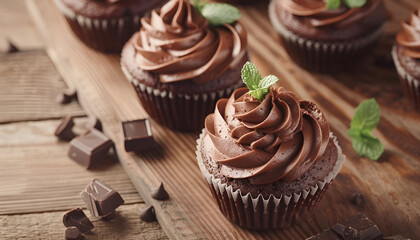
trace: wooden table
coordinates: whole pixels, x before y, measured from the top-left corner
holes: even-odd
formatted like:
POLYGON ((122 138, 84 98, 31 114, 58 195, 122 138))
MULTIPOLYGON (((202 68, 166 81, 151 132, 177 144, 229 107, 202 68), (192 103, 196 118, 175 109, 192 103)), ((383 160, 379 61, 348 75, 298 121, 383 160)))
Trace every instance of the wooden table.
MULTIPOLYGON (((195 143, 198 133, 177 133, 153 124, 153 129, 160 148, 140 154, 127 154, 122 147, 120 122, 147 116, 141 107, 133 90, 119 69, 119 56, 102 54, 89 49, 77 40, 66 25, 63 18, 51 0, 37 1, 27 0, 29 9, 45 41, 47 53, 68 85, 75 86, 79 89, 80 102, 86 112, 99 117, 105 126, 105 131, 115 142, 120 163, 144 201, 155 207, 160 225, 169 238, 212 239, 303 239, 331 226, 335 223, 361 211, 375 221, 386 235, 402 234, 417 240, 420 236, 418 229, 420 225, 420 165, 420 115, 412 112, 403 98, 395 70, 389 59, 389 52, 401 20, 407 18, 412 10, 419 6, 419 0, 384 0, 393 17, 386 25, 385 34, 380 44, 362 66, 351 74, 321 75, 309 73, 291 62, 267 18, 267 2, 241 7, 243 23, 247 26, 249 34, 249 45, 252 61, 266 74, 276 74, 285 88, 293 90, 303 98, 317 102, 324 111, 348 159, 339 175, 312 216, 303 220, 289 229, 264 232, 249 232, 231 224, 222 216, 213 201, 195 162, 195 143), (374 134, 384 143, 385 153, 378 162, 359 157, 352 149, 350 139, 346 133, 355 108, 363 99, 375 97, 381 105, 382 117, 381 122, 374 134), (171 197, 169 201, 162 202, 151 199, 149 191, 163 181, 171 197), (350 200, 355 191, 363 193, 367 202, 361 206, 351 205, 350 200)), ((6 169, 1 168, 0 187, 5 187, 7 205, 0 204, 0 212, 3 205, 6 214, 32 212, 57 211, 47 226, 57 226, 56 234, 62 234, 63 228, 60 222, 62 210, 81 203, 76 195, 91 176, 100 176, 121 192, 128 203, 143 204, 118 164, 114 164, 95 171, 83 171, 65 157, 66 143, 57 143, 51 135, 45 134, 41 143, 37 145, 21 137, 25 131, 13 134, 13 127, 4 124, 6 137, 15 141, 23 141, 22 145, 14 145, 16 157, 12 157, 9 140, 3 145, 8 155, 6 169), (39 182, 31 181, 28 175, 37 177, 39 182), (48 138, 51 146, 48 151, 42 149, 47 146, 48 138), (57 170, 63 164, 66 174, 57 170), (62 153, 61 158, 52 152, 62 153), (50 179, 60 179, 51 184, 50 179), (17 175, 17 169, 25 172, 17 175), (66 190, 58 188, 64 185, 66 190)), ((101 234, 110 238, 143 237, 132 235, 137 233, 124 228, 133 229, 143 233, 150 226, 159 226, 140 223, 136 215, 140 206, 129 204, 120 208, 122 224, 117 221, 111 224, 97 221, 98 227, 93 238, 101 234), (114 230, 116 235, 110 235, 114 230)), ((20 229, 15 226, 3 228, 4 223, 15 222, 24 229, 39 218, 39 214, 25 224, 22 215, 2 217, 1 231, 20 229)), ((151 238, 165 237, 161 230, 147 232, 151 238)), ((37 135, 48 127, 44 125, 38 128, 25 130, 37 135)), ((42 228, 34 233, 55 233, 47 228, 42 228)), ((12 124, 42 124, 43 120, 33 123, 20 122, 12 124)), ((19 236, 27 234, 27 230, 18 230, 19 236)), ((57 121, 48 125, 51 132, 57 121)), ((79 126, 83 126, 85 118, 81 118, 79 126)), ((55 114, 60 110, 51 110, 55 114)), ((19 125, 15 129, 23 129, 19 125)))

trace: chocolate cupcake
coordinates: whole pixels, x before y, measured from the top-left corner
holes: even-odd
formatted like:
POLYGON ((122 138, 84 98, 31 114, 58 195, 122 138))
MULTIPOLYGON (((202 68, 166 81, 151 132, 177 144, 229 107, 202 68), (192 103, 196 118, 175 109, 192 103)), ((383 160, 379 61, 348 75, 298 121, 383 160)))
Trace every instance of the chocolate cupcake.
POLYGON ((398 72, 404 93, 409 100, 416 111, 420 113, 420 9, 411 14, 408 20, 402 23, 402 30, 396 35, 396 42, 393 48, 392 53, 395 65, 398 72))
POLYGON ((280 34, 284 47, 290 56, 296 63, 309 70, 320 72, 332 72, 340 70, 353 65, 377 43, 388 15, 382 0, 368 0, 362 7, 352 8, 343 3, 335 9, 329 9, 327 6, 327 1, 321 0, 303 1, 305 0, 272 0, 269 9, 269 13, 272 24, 280 34))
POLYGON ((330 131, 328 122, 318 107, 312 102, 301 100, 293 93, 278 87, 270 86, 267 95, 259 100, 253 96, 247 88, 241 88, 236 90, 229 99, 222 99, 217 102, 215 112, 207 117, 205 123, 205 129, 198 140, 197 153, 198 164, 222 213, 232 222, 242 227, 255 230, 260 230, 287 227, 302 214, 308 210, 312 210, 319 202, 330 184, 342 167, 345 157, 342 153, 337 141, 330 131))
POLYGON ((136 31, 140 28, 140 18, 146 13, 153 9, 162 5, 166 0, 55 0, 59 8, 64 14, 71 28, 81 41, 90 47, 103 52, 119 53, 123 46, 132 35, 136 31))
POLYGON ((142 104, 145 109, 152 118, 162 125, 175 130, 188 131, 201 129, 206 115, 213 111, 216 101, 220 98, 229 96, 233 90, 242 85, 240 74, 241 68, 248 58, 246 31, 239 22, 217 26, 210 26, 207 20, 186 0, 171 0, 160 9, 152 11, 151 17, 145 17, 141 19, 142 27, 128 42, 123 49, 121 63, 123 72, 135 88, 142 104))

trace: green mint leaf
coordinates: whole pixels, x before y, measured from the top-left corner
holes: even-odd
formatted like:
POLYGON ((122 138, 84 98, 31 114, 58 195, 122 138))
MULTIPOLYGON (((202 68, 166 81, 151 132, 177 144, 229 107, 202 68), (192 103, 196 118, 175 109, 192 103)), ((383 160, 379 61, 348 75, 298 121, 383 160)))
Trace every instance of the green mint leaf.
POLYGON ((244 82, 250 91, 255 90, 259 88, 259 82, 261 81, 262 77, 255 65, 250 62, 246 62, 241 71, 241 76, 244 82))
POLYGON ((346 5, 351 8, 357 8, 361 7, 366 4, 367 0, 343 0, 346 5))
POLYGON ((261 102, 263 101, 265 96, 268 94, 269 90, 269 88, 265 89, 259 89, 253 90, 249 92, 250 94, 261 102))
POLYGON ((279 80, 278 77, 277 77, 273 75, 268 75, 270 76, 267 76, 262 79, 259 84, 259 88, 265 89, 269 89, 270 86, 274 84, 279 80))
POLYGON ((208 3, 201 7, 199 7, 199 10, 202 16, 207 19, 210 24, 214 26, 217 26, 225 24, 230 24, 238 20, 241 16, 240 11, 235 7, 229 4, 221 3, 208 3))
POLYGON ((198 12, 201 14, 202 8, 208 3, 206 2, 205 2, 201 4, 200 3, 201 0, 194 0, 194 5, 198 12))
POLYGON ((341 3, 341 1, 339 0, 327 0, 326 5, 328 9, 336 9, 340 7, 341 3))
POLYGON ((353 140, 352 144, 353 148, 359 155, 363 157, 363 156, 367 157, 372 160, 377 160, 383 154, 384 150, 384 148, 380 141, 376 138, 372 136, 369 132, 364 131, 359 137, 357 137, 353 138, 353 140))
POLYGON ((380 109, 375 99, 370 99, 364 101, 357 107, 353 118, 351 122, 350 128, 352 129, 367 130, 371 131, 372 130, 378 125, 380 118, 380 109))

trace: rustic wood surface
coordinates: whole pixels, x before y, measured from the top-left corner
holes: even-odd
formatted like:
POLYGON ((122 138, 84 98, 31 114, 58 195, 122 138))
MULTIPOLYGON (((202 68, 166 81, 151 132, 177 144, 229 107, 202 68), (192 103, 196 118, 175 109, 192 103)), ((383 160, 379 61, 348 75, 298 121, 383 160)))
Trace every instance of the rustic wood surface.
POLYGON ((411 112, 406 106, 392 63, 378 64, 376 59, 388 57, 393 38, 399 27, 399 22, 418 6, 418 0, 384 0, 392 16, 386 27, 384 39, 372 55, 353 73, 343 73, 335 75, 321 75, 309 73, 291 62, 268 20, 266 3, 241 7, 244 16, 242 20, 247 27, 249 35, 249 46, 252 59, 264 74, 275 74, 280 77, 282 85, 298 93, 302 98, 313 100, 319 104, 324 111, 348 158, 340 174, 312 216, 302 220, 290 229, 262 232, 249 232, 229 223, 218 210, 196 165, 195 154, 195 143, 198 133, 185 134, 173 132, 153 123, 153 130, 160 147, 137 155, 126 153, 122 146, 120 122, 146 116, 128 82, 120 71, 119 56, 102 54, 87 48, 74 37, 53 1, 27 1, 33 18, 46 41, 47 51, 65 81, 78 87, 84 109, 100 117, 105 126, 105 132, 114 139, 121 164, 146 202, 155 206, 159 221, 168 236, 175 238, 264 239, 302 239, 329 227, 335 223, 360 211, 376 222, 386 235, 400 234, 416 239, 420 237, 418 229, 420 222, 419 167, 420 151, 420 115, 411 112), (352 150, 350 140, 346 133, 355 108, 363 99, 377 97, 382 109, 382 121, 374 133, 385 145, 385 155, 376 162, 360 157, 352 150), (163 181, 171 197, 170 201, 159 202, 150 198, 149 191, 163 181), (355 206, 350 203, 351 195, 356 192, 362 192, 367 200, 364 206, 355 206))

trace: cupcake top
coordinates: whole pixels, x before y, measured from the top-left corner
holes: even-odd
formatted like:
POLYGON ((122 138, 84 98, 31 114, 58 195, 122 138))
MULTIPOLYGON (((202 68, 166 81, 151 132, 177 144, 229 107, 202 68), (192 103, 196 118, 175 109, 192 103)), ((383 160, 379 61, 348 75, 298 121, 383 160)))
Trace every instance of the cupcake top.
POLYGON ((240 23, 232 24, 225 24, 216 27, 210 26, 207 20, 201 16, 199 12, 186 0, 171 0, 160 9, 153 10, 150 17, 145 17, 141 19, 142 27, 136 38, 134 43, 136 51, 136 64, 142 69, 146 71, 158 74, 158 80, 162 83, 171 83, 190 80, 197 84, 203 84, 211 81, 223 74, 227 69, 234 68, 243 63, 243 58, 246 57, 247 42, 245 30, 240 23))
POLYGON ((262 95, 255 94, 256 90, 250 91, 246 88, 237 89, 229 99, 222 99, 217 102, 215 112, 207 117, 205 123, 205 129, 211 140, 212 144, 208 149, 210 158, 221 165, 221 174, 229 178, 238 179, 248 179, 251 184, 268 184, 280 180, 287 182, 292 182, 304 174, 323 154, 329 142, 329 125, 324 115, 313 102, 300 100, 294 93, 287 91, 280 87, 271 86, 262 95))
POLYGON ((101 19, 110 18, 119 18, 128 15, 142 15, 147 12, 154 8, 161 6, 166 0, 57 0, 62 2, 66 6, 72 10, 76 13, 90 18, 97 18, 101 19))
POLYGON ((411 14, 410 18, 402 23, 402 30, 398 33, 396 37, 396 41, 399 45, 403 47, 403 52, 405 55, 415 59, 420 59, 420 9, 411 14))
POLYGON ((387 20, 388 15, 381 0, 368 0, 363 6, 351 8, 342 3, 333 9, 329 8, 326 1, 322 0, 277 0, 277 9, 280 13, 280 21, 290 30, 308 38, 320 39, 322 38, 326 40, 331 39, 347 39, 369 33, 382 25, 387 20))

